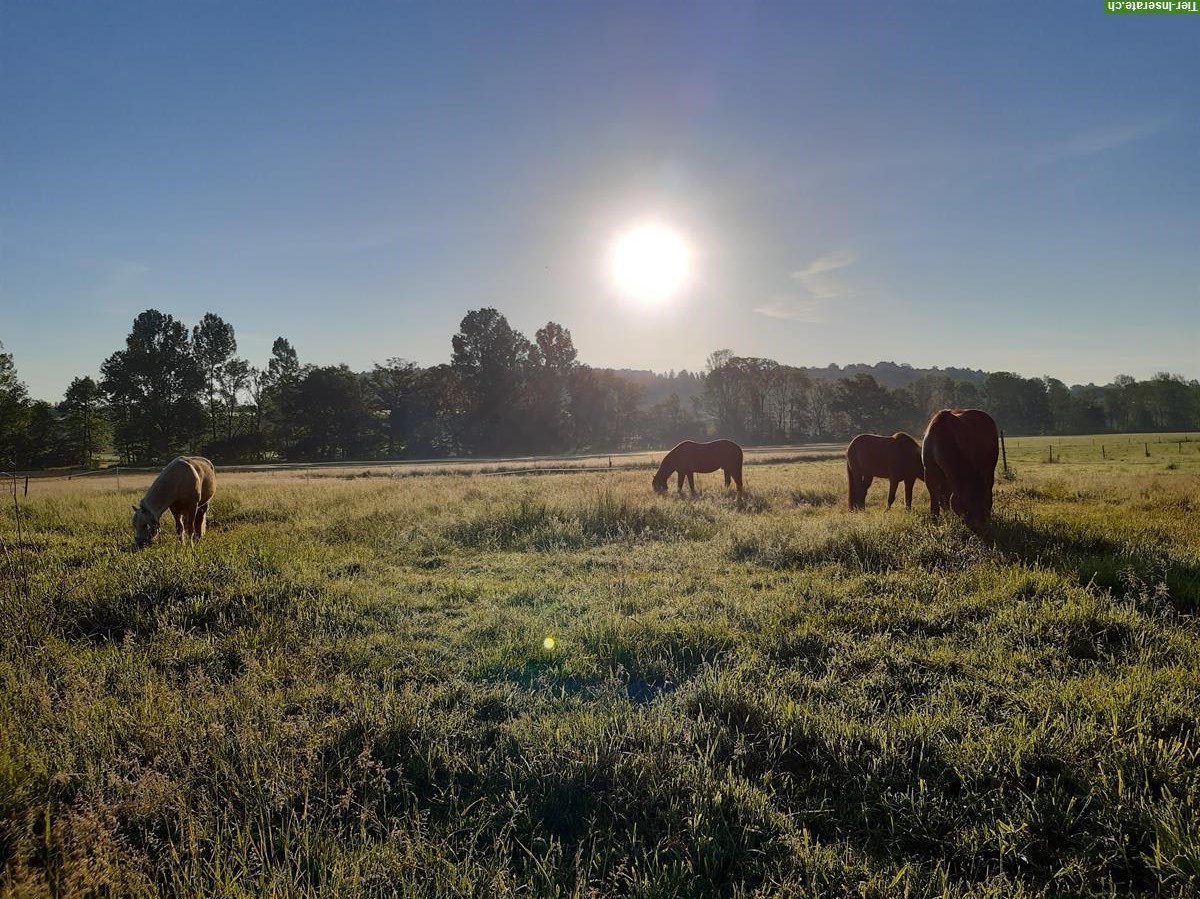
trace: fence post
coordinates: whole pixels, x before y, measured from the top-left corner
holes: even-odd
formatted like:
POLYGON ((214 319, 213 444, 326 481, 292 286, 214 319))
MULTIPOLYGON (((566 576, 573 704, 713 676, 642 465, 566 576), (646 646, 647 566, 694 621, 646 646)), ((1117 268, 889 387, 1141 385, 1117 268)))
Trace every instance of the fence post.
POLYGON ((120 492, 120 469, 118 465, 116 468, 116 482, 117 492, 120 492))
POLYGON ((24 480, 24 496, 27 497, 29 488, 29 478, 27 475, 24 480))
POLYGON ((1000 433, 1000 440, 1003 462, 1003 470, 1006 477, 1009 473, 1009 468, 1008 470, 1005 442, 1005 436, 1003 430, 1000 433))
POLYGON ((1048 445, 1049 452, 1049 456, 1048 461, 1052 464, 1054 460, 1053 455, 1053 448, 1052 443, 1048 445))
POLYGON ((1106 456, 1105 447, 1102 443, 1101 447, 1102 453, 1102 459, 1106 460, 1106 456))
POLYGON ((1148 443, 1147 441, 1144 445, 1145 449, 1145 455, 1146 457, 1150 457, 1150 455, 1148 447, 1148 443))

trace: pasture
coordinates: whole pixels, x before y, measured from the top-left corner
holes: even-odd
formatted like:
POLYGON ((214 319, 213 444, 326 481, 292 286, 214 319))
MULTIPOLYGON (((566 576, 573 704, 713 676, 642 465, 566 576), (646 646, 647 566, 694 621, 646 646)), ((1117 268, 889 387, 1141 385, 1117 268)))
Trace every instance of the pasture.
POLYGON ((430 896, 922 896, 1195 895, 1200 886, 1200 445, 1155 437, 1066 438, 1053 464, 1046 439, 1008 439, 1012 479, 997 478, 996 521, 980 538, 949 516, 931 523, 925 486, 916 486, 913 513, 883 509, 887 484, 873 485, 864 512, 847 512, 845 464, 822 453, 747 454, 743 500, 721 489, 721 474, 696 476, 700 497, 652 494, 650 458, 582 472, 496 477, 430 470, 409 478, 395 467, 219 475, 206 538, 188 551, 164 535, 145 552, 131 553, 130 510, 150 477, 37 483, 21 501, 20 539, 10 495, 0 513, 0 853, 3 895, 430 896))

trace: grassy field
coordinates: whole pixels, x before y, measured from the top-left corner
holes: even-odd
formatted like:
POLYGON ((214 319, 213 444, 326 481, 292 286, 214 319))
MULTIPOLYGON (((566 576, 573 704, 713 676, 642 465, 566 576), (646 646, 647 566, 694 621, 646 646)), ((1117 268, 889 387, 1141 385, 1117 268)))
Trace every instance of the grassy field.
POLYGON ((998 481, 995 525, 980 538, 949 519, 933 524, 922 485, 913 512, 883 510, 884 486, 875 483, 866 513, 845 512, 845 471, 837 460, 751 462, 742 502, 719 489, 720 475, 699 476, 700 498, 652 495, 649 467, 510 477, 452 474, 403 477, 379 468, 328 476, 244 473, 221 479, 208 536, 192 551, 164 539, 145 553, 130 553, 129 508, 144 482, 39 482, 21 502, 20 540, 10 496, 0 514, 0 891, 5 895, 803 896, 1195 896, 1200 888, 1200 445, 1147 437, 1008 441, 1012 479, 998 481))

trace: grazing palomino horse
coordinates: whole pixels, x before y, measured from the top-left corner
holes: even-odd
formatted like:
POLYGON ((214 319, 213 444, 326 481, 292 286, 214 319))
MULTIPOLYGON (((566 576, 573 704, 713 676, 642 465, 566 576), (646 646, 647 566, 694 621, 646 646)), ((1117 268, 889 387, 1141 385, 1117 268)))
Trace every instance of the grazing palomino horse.
POLYGON ((657 492, 667 492, 670 475, 678 472, 678 491, 682 492, 685 476, 692 494, 696 492, 694 484, 694 472, 710 473, 722 468, 725 476, 725 487, 729 486, 731 481, 735 483, 739 494, 743 488, 742 480, 743 452, 740 446, 730 440, 721 439, 701 444, 690 440, 681 442, 667 453, 652 480, 653 489, 657 492))
POLYGON ((925 481, 930 493, 932 514, 936 519, 941 506, 947 505, 974 530, 990 520, 993 502, 994 472, 999 453, 997 426, 989 414, 980 410, 941 410, 934 415, 926 430, 922 447, 925 481))
POLYGON ((846 452, 849 487, 849 505, 851 509, 865 509, 867 492, 875 476, 889 480, 888 509, 893 506, 899 483, 905 484, 905 503, 908 510, 912 509, 912 492, 915 481, 925 477, 920 447, 912 437, 901 431, 889 437, 871 434, 858 435, 849 445, 846 452))
POLYGON ((134 507, 133 525, 136 548, 141 548, 153 541, 160 529, 159 520, 164 511, 170 509, 175 520, 177 534, 181 541, 197 540, 204 535, 206 512, 215 491, 215 469, 208 459, 196 456, 179 456, 167 464, 148 489, 140 503, 134 507))

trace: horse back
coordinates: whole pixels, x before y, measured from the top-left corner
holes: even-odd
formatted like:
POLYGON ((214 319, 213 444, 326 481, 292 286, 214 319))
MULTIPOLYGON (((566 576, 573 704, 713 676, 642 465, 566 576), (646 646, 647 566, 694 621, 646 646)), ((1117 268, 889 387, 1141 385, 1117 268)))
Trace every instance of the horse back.
POLYGON ((181 506, 200 505, 208 502, 215 491, 215 469, 207 458, 178 456, 165 466, 148 490, 146 496, 150 501, 152 508, 163 508, 181 506))
POLYGON ((199 500, 201 504, 209 503, 215 492, 215 468, 212 462, 207 458, 198 456, 183 457, 189 463, 196 473, 199 479, 199 500))
POLYGON ((874 477, 885 477, 889 475, 891 452, 888 438, 873 434, 860 434, 851 441, 846 450, 847 463, 851 470, 860 475, 868 475, 874 477))
POLYGON ((922 448, 913 437, 904 432, 896 432, 889 438, 892 457, 892 471, 900 480, 920 479, 924 477, 924 466, 922 458, 922 448))
POLYGON ((994 471, 999 455, 999 440, 998 429, 993 418, 986 412, 976 409, 968 409, 957 413, 959 424, 959 442, 975 468, 990 486, 994 478, 994 471))
POLYGON ((670 470, 694 471, 703 473, 715 471, 719 468, 740 468, 743 458, 743 452, 740 446, 734 442, 726 439, 720 439, 705 443, 699 443, 689 440, 677 444, 664 459, 663 467, 670 466, 670 470))
POLYGON ((994 469, 999 453, 997 428, 991 416, 981 410, 941 410, 930 420, 922 446, 922 459, 925 466, 935 465, 953 480, 966 482, 977 481, 990 487, 994 478, 994 469))
POLYGON ((923 477, 923 467, 919 448, 914 440, 906 434, 899 433, 889 436, 862 434, 854 438, 848 446, 846 453, 848 466, 855 474, 901 480, 923 477))

